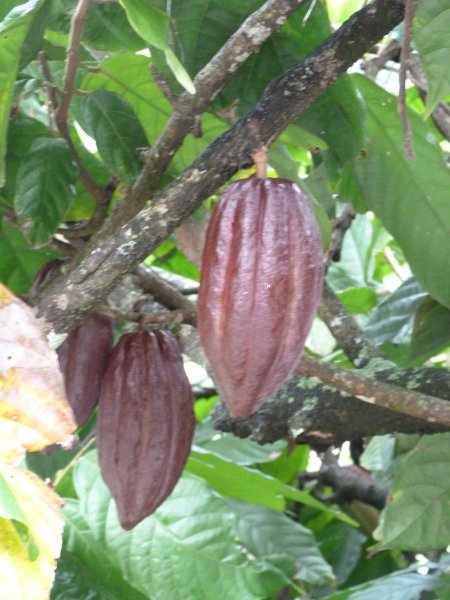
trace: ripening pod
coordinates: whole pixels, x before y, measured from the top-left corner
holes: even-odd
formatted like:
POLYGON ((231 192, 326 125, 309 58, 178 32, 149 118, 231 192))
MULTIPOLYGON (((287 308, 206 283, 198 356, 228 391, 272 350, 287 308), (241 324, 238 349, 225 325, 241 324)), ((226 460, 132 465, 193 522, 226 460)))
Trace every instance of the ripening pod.
POLYGON ((203 256, 198 305, 198 322, 200 338, 215 377, 219 393, 233 417, 244 418, 254 413, 265 400, 276 393, 297 364, 315 315, 321 296, 324 272, 324 263, 320 234, 309 198, 293 182, 282 179, 252 177, 234 182, 221 197, 215 208, 208 228, 203 256))
POLYGON ((97 443, 100 466, 103 478, 115 500, 121 525, 125 529, 130 529, 153 512, 169 496, 180 477, 190 451, 195 425, 191 388, 183 367, 183 362, 176 338, 168 331, 142 331, 122 335, 113 351, 102 384, 97 423, 97 443))
POLYGON ((112 347, 113 336, 112 331, 112 320, 107 316, 93 311, 78 328, 71 332, 64 342, 57 350, 60 367, 64 377, 67 399, 73 410, 78 426, 84 425, 97 405, 99 398, 101 381, 105 372, 112 347))

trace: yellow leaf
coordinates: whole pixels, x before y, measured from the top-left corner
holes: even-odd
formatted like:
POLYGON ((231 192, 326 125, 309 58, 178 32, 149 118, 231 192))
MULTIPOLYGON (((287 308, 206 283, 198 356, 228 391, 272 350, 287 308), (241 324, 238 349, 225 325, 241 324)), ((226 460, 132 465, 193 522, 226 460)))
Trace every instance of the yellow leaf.
POLYGON ((37 558, 30 560, 28 547, 11 520, 0 518, 0 598, 10 600, 48 600, 53 582, 57 559, 60 553, 62 540, 63 520, 59 510, 61 500, 43 481, 29 471, 8 465, 0 465, 0 472, 9 485, 26 520, 28 527, 28 536, 36 546, 37 558))
POLYGON ((11 463, 23 455, 25 451, 34 451, 55 443, 68 444, 76 425, 72 411, 65 397, 64 382, 60 371, 56 352, 51 349, 31 309, 0 283, 0 459, 11 463))

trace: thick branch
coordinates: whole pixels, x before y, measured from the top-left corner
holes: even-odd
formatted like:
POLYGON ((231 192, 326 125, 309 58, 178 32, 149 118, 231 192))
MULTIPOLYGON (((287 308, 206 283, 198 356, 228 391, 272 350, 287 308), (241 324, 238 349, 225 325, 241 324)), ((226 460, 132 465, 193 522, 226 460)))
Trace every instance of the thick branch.
POLYGON ((329 486, 333 488, 338 496, 337 500, 341 503, 356 500, 363 502, 381 510, 386 503, 388 496, 388 490, 375 482, 370 473, 355 465, 342 467, 337 464, 329 464, 323 464, 319 471, 310 473, 306 473, 300 478, 304 481, 308 481, 315 480, 323 486, 329 486))
POLYGON ((145 204, 152 192, 156 190, 169 163, 187 135, 195 125, 196 119, 207 107, 218 92, 249 56, 257 51, 268 37, 282 26, 289 16, 297 10, 307 0, 268 0, 264 5, 248 17, 218 52, 196 76, 194 80, 196 91, 194 95, 185 92, 176 100, 175 111, 155 145, 147 153, 143 170, 136 184, 121 206, 121 210, 114 216, 114 225, 123 224, 136 214, 145 204))
MULTIPOLYGON (((424 420, 364 402, 352 395, 340 392, 331 386, 325 386, 317 380, 307 379, 294 376, 283 387, 273 399, 263 405, 256 414, 245 420, 232 420, 222 405, 216 408, 214 422, 215 428, 225 431, 229 431, 240 437, 251 437, 262 444, 293 436, 298 443, 308 443, 321 450, 331 445, 338 445, 348 440, 355 440, 376 435, 399 432, 403 433, 428 434, 450 430, 449 426, 424 420)), ((450 400, 450 374, 447 369, 429 368, 418 368, 404 369, 392 368, 374 372, 374 386, 379 382, 385 382, 402 388, 411 389, 429 396, 440 397, 444 400, 450 400)))
POLYGON ((77 323, 109 292, 125 273, 131 270, 156 247, 213 192, 241 167, 250 162, 251 153, 276 137, 316 98, 382 37, 401 21, 404 11, 403 3, 398 0, 378 0, 359 11, 313 53, 269 85, 255 109, 214 142, 183 174, 156 197, 152 205, 144 209, 126 225, 98 247, 54 289, 39 303, 38 314, 47 322, 46 327, 57 332, 68 331, 77 323))
POLYGON ((403 389, 398 386, 388 384, 372 380, 358 372, 340 368, 330 363, 313 360, 303 355, 295 371, 299 375, 319 379, 321 383, 332 386, 357 398, 361 401, 433 423, 439 423, 450 428, 450 403, 433 396, 426 395, 410 389, 403 389))

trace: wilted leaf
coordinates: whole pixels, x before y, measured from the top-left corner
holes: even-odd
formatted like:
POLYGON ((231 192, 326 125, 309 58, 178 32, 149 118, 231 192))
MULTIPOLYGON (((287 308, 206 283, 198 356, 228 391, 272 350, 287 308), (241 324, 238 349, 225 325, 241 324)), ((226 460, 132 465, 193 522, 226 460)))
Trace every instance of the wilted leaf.
POLYGON ((0 468, 0 475, 7 483, 13 493, 21 512, 25 516, 28 528, 20 532, 12 520, 0 518, 0 598, 7 600, 48 600, 50 589, 53 581, 56 559, 60 552, 63 526, 63 520, 58 508, 61 502, 57 495, 36 476, 31 472, 4 464, 0 468))
POLYGON ((50 349, 44 335, 40 329, 31 309, 24 303, 13 295, 6 287, 0 284, 0 456, 6 461, 13 461, 27 450, 37 450, 53 443, 67 443, 76 427, 72 411, 65 398, 64 383, 58 365, 56 353, 50 349))

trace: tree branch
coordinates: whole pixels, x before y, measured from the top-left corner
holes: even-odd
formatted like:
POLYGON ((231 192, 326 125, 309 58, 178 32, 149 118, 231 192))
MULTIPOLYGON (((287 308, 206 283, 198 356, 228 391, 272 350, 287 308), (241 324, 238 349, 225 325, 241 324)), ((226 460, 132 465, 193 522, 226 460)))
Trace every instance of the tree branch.
POLYGON ((251 152, 274 139, 316 98, 382 37, 402 20, 405 5, 399 0, 377 0, 356 13, 309 56, 270 84, 255 108, 212 144, 185 172, 158 195, 150 206, 145 208, 127 224, 93 250, 76 268, 38 304, 38 313, 46 329, 61 332, 70 330, 109 292, 125 273, 131 270, 169 235, 190 214, 212 193, 233 174, 250 162, 251 152))
MULTIPOLYGON (((267 443, 293 436, 297 443, 307 443, 319 450, 348 441, 389 433, 430 434, 450 430, 450 426, 400 413, 372 404, 366 403, 348 393, 343 393, 328 385, 324 385, 318 380, 302 378, 293 375, 273 399, 267 402, 253 415, 247 419, 239 420, 232 419, 221 404, 216 407, 214 417, 214 427, 219 430, 228 431, 239 437, 251 437, 260 443, 267 443)), ((429 396, 440 397, 444 400, 450 401, 450 374, 447 369, 433 368, 412 368, 406 369, 391 368, 373 373, 375 386, 379 382, 385 382, 400 388, 408 388, 429 396)))
POLYGON ((263 43, 270 35, 281 27, 290 15, 296 11, 307 0, 268 0, 262 7, 249 16, 218 52, 196 76, 194 80, 196 91, 193 95, 185 92, 178 97, 173 105, 175 110, 156 143, 146 154, 144 168, 137 182, 114 216, 114 226, 125 223, 143 207, 151 194, 158 188, 162 177, 175 153, 181 145, 185 137, 193 128, 199 115, 204 112, 209 104, 224 85, 250 55, 258 51, 263 43))
POLYGON ((365 366, 374 358, 387 359, 386 355, 378 348, 362 330, 356 321, 345 308, 335 294, 329 285, 325 281, 323 292, 322 300, 319 310, 319 315, 326 324, 337 341, 348 357, 357 367, 361 368, 365 366))
POLYGON ((358 372, 340 368, 330 363, 314 360, 303 355, 295 371, 296 374, 310 378, 317 378, 320 382, 334 387, 357 398, 361 401, 433 423, 438 423, 450 428, 450 402, 409 389, 405 389, 392 385, 370 379, 358 372))

